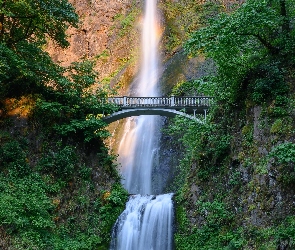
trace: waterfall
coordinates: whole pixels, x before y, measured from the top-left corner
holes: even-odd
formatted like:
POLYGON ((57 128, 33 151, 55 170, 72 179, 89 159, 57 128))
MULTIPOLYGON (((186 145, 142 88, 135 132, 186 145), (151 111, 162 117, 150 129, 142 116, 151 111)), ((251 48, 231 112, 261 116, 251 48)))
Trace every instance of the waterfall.
POLYGON ((172 220, 173 216, 173 206, 171 198, 173 194, 165 194, 156 196, 148 195, 144 196, 140 195, 134 195, 130 197, 125 210, 117 220, 113 230, 112 237, 111 249, 130 250, 165 250, 172 249, 173 243, 172 238, 173 240, 172 230, 166 230, 172 228, 173 224, 172 220))
MULTIPOLYGON (((124 211, 117 220, 113 228, 111 245, 110 250, 171 250, 173 247, 173 211, 172 194, 153 195, 161 189, 163 184, 156 186, 152 181, 153 166, 156 161, 157 150, 159 147, 158 139, 160 132, 160 118, 157 116, 141 116, 128 118, 125 124, 123 136, 118 147, 118 159, 121 164, 122 183, 131 195, 124 211)), ((157 14, 157 4, 156 0, 145 0, 145 14, 143 19, 141 68, 138 83, 137 81, 134 96, 149 96, 151 97, 160 95, 157 84, 159 76, 159 57, 158 59, 159 28, 157 14)))
MULTIPOLYGON (((157 142, 157 131, 159 131, 159 117, 155 116, 142 116, 136 117, 128 118, 125 127, 124 136, 119 145, 118 151, 119 157, 118 159, 122 166, 121 172, 123 179, 123 184, 128 191, 133 194, 153 194, 152 181, 152 170, 155 151, 158 147, 157 142)), ((146 0, 145 5, 145 13, 143 21, 142 40, 141 70, 138 83, 137 81, 134 95, 139 96, 159 96, 159 93, 157 84, 159 75, 158 71, 159 65, 158 51, 159 35, 159 25, 157 21, 156 0, 146 0)))

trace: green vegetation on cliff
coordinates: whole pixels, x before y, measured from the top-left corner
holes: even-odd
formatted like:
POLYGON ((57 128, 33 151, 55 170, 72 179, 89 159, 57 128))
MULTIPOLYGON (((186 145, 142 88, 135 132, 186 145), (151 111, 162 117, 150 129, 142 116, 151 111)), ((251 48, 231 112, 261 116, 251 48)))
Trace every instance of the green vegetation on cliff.
POLYGON ((223 13, 209 20, 208 25, 194 32, 185 45, 186 51, 192 56, 200 54, 215 61, 216 74, 180 84, 174 89, 174 93, 187 95, 197 92, 215 96, 215 106, 211 108, 210 113, 204 124, 184 121, 178 117, 170 127, 170 133, 178 137, 186 152, 179 165, 179 173, 175 182, 178 189, 176 200, 178 229, 175 238, 177 249, 294 249, 295 234, 294 229, 294 206, 293 202, 295 181, 294 133, 295 129, 294 103, 295 63, 294 45, 295 33, 294 25, 295 13, 294 0, 268 0, 264 1, 248 0, 238 8, 229 13, 223 13))
POLYGON ((76 62, 65 68, 54 63, 43 47, 49 38, 58 46, 64 47, 69 46, 65 32, 68 26, 78 26, 78 17, 72 5, 65 1, 37 1, 33 0, 13 1, 2 0, 0 4, 0 155, 0 249, 108 249, 111 228, 124 206, 127 198, 127 193, 119 183, 120 179, 114 164, 114 157, 110 155, 103 141, 109 135, 101 118, 103 114, 109 113, 116 108, 105 103, 110 90, 97 81, 97 73, 93 69, 94 65, 92 61, 76 62))

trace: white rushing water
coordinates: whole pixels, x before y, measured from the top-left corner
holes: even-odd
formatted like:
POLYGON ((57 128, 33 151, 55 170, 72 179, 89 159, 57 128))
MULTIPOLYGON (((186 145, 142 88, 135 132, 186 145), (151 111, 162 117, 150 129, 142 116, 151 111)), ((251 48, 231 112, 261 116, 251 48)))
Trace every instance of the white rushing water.
MULTIPOLYGON (((119 157, 118 159, 122 166, 121 172, 123 179, 123 184, 128 191, 133 194, 153 194, 152 181, 152 169, 155 152, 158 147, 157 142, 157 131, 159 131, 159 117, 155 116, 140 116, 127 119, 124 130, 124 135, 119 145, 118 153, 119 157)), ((158 46, 159 42, 159 24, 158 24, 156 0, 146 0, 145 7, 145 14, 143 19, 142 42, 141 68, 138 82, 136 83, 136 87, 134 95, 139 96, 147 96, 151 97, 155 96, 159 96, 158 86, 157 86, 159 74, 158 70, 159 66, 158 46)))
MULTIPOLYGON (((160 121, 158 116, 140 116, 130 118, 126 121, 122 138, 119 145, 118 153, 119 155, 118 159, 122 166, 121 171, 123 184, 130 194, 138 194, 136 195, 131 195, 124 211, 117 220, 113 228, 111 245, 110 250, 171 250, 173 247, 173 209, 172 194, 152 195, 160 187, 154 187, 152 180, 153 167, 157 153, 158 146, 158 142, 157 138, 160 132, 160 121)), ((158 50, 159 36, 159 28, 157 14, 157 4, 156 0, 145 0, 145 13, 143 21, 142 42, 142 58, 140 75, 139 80, 136 84, 135 96, 159 96, 157 84, 159 76, 158 70, 159 66, 158 50)), ((158 183, 158 186, 163 186, 158 183)))
POLYGON ((173 240, 172 230, 166 230, 168 229, 172 229, 173 225, 173 206, 171 198, 173 194, 164 194, 156 196, 148 195, 147 196, 135 195, 131 196, 126 206, 126 208, 117 221, 114 227, 112 238, 111 249, 130 250, 168 250, 173 248, 173 240))

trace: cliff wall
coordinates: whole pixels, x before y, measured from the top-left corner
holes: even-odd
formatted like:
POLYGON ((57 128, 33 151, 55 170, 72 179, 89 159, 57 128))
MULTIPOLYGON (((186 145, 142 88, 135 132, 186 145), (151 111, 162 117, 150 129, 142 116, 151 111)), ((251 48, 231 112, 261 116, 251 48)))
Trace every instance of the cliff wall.
POLYGON ((136 67, 138 58, 140 38, 140 20, 142 3, 138 1, 126 0, 113 0, 109 1, 103 0, 95 0, 91 1, 85 0, 76 0, 71 2, 74 6, 80 18, 80 24, 78 29, 73 28, 68 30, 68 38, 70 45, 67 49, 62 49, 49 42, 47 50, 56 62, 60 62, 62 66, 67 66, 72 62, 85 59, 94 60, 96 64, 95 68, 99 73, 99 81, 113 86, 118 84, 124 90, 137 71, 136 67))

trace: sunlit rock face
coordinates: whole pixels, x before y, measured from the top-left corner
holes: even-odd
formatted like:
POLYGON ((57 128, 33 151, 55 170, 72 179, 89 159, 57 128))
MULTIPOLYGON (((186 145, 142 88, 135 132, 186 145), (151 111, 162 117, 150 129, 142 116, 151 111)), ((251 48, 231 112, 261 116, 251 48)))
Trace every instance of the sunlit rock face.
POLYGON ((87 59, 95 59, 96 63, 96 69, 99 73, 99 79, 112 85, 119 83, 123 84, 127 84, 136 72, 136 66, 139 44, 139 32, 138 24, 140 16, 141 3, 137 1, 125 0, 70 0, 79 16, 81 22, 79 28, 72 28, 67 31, 70 46, 64 50, 49 41, 47 50, 55 61, 59 62, 65 66, 82 58, 87 59))
MULTIPOLYGON (((79 28, 70 28, 67 32, 70 46, 63 50, 49 40, 47 50, 54 59, 65 66, 82 58, 96 59, 96 69, 99 73, 99 80, 109 81, 112 86, 116 84, 123 85, 123 91, 127 89, 128 85, 132 80, 138 70, 138 60, 140 44, 140 25, 142 18, 142 14, 141 10, 144 3, 144 0, 70 0, 79 16, 81 22, 79 28)), ((195 64, 195 59, 188 60, 185 56, 179 64, 184 73, 174 72, 174 76, 172 79, 168 65, 169 76, 165 75, 164 83, 171 87, 171 81, 174 85, 176 80, 183 80, 190 79, 195 73, 191 72, 191 68, 196 69, 195 64), (166 83, 166 77, 170 81, 166 83)), ((236 4, 241 4, 245 0, 223 0, 224 7, 229 10, 236 4)), ((166 51, 167 54, 164 59, 170 65, 171 61, 168 61, 176 55, 178 59, 179 48, 175 48, 170 51, 166 51)), ((163 32, 162 40, 166 41, 169 34, 169 27, 163 27, 159 32, 163 32)), ((179 33, 187 24, 185 23, 179 27, 174 25, 170 19, 169 22, 179 33)), ((165 11, 161 9, 162 13, 161 22, 165 23, 165 11)), ((186 2, 183 0, 178 0, 177 3, 186 2)), ((163 6, 167 1, 162 1, 163 6)))

